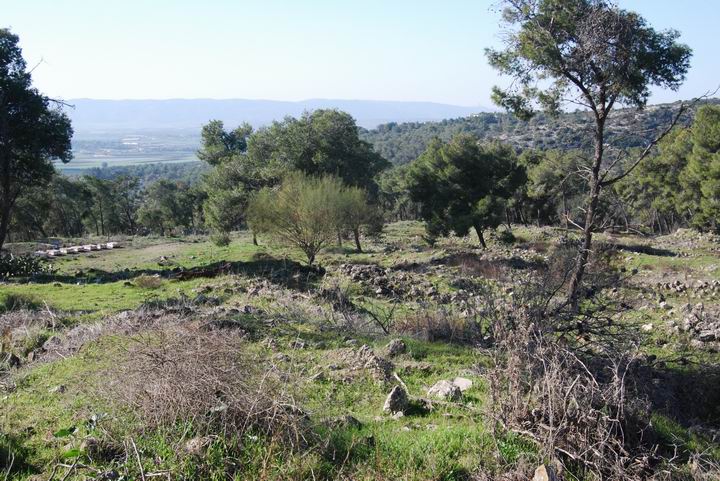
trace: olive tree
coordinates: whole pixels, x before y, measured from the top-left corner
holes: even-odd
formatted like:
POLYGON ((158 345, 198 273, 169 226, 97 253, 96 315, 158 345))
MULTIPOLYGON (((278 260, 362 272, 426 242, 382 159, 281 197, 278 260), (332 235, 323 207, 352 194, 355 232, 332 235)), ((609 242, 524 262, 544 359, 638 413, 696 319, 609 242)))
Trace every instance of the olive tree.
POLYGON ((609 163, 605 158, 606 148, 605 130, 612 109, 619 105, 643 107, 648 100, 651 85, 676 90, 684 80, 692 50, 678 42, 679 32, 672 30, 657 32, 639 14, 621 9, 608 0, 504 0, 503 18, 507 31, 504 50, 486 50, 491 65, 514 80, 508 89, 493 88, 493 101, 527 119, 538 107, 555 113, 570 102, 588 110, 594 121, 594 131, 592 137, 593 152, 587 171, 588 187, 582 241, 568 289, 567 303, 577 306, 580 289, 590 251, 596 212, 602 189, 616 182, 633 170, 670 129, 671 125, 632 160, 617 154, 609 163))

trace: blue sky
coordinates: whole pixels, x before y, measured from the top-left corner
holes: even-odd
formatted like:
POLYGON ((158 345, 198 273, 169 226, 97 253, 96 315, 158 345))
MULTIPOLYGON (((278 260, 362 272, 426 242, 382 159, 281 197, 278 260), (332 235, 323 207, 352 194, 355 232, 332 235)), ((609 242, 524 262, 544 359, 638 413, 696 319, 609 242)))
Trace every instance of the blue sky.
MULTIPOLYGON (((1 22, 19 35, 29 65, 44 60, 33 73, 36 85, 46 94, 60 98, 237 98, 294 100, 324 98, 432 101, 470 106, 489 105, 490 86, 503 82, 487 64, 482 49, 499 43, 498 13, 495 0, 367 0, 363 1, 325 0, 142 0, 0 0, 1 22)), ((655 91, 652 103, 694 97, 720 85, 720 66, 716 51, 720 9, 716 0, 619 0, 621 7, 640 12, 657 29, 676 28, 682 32, 682 40, 695 50, 687 82, 679 92, 655 91)))

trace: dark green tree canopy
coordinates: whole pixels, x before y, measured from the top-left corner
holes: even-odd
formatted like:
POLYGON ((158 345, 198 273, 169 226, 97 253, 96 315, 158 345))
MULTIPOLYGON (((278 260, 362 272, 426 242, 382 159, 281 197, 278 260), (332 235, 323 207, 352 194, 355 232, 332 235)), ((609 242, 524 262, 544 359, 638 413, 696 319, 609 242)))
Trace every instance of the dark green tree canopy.
POLYGON ((248 138, 252 133, 253 129, 249 124, 244 123, 232 131, 225 131, 223 122, 219 120, 211 120, 208 124, 204 125, 201 132, 202 146, 197 154, 199 159, 204 161, 213 166, 217 165, 234 157, 246 153, 248 138))
POLYGON ((631 162, 623 162, 621 173, 614 169, 620 166, 621 155, 609 163, 604 163, 605 141, 605 125, 614 106, 620 104, 642 107, 646 103, 651 85, 675 89, 682 83, 689 66, 691 49, 677 42, 680 33, 672 30, 657 33, 639 14, 620 9, 608 0, 504 0, 503 18, 508 30, 504 50, 486 50, 490 64, 513 79, 511 86, 504 90, 494 87, 492 100, 524 119, 530 118, 537 107, 555 113, 570 102, 590 110, 595 124, 593 136, 593 158, 587 170, 588 196, 584 211, 583 238, 568 289, 567 305, 577 308, 581 286, 591 247, 593 230, 603 188, 613 184, 630 174, 649 153, 651 148, 668 133, 681 114, 631 162))
POLYGON ((19 196, 30 187, 45 184, 50 180, 54 171, 52 160, 56 159, 67 163, 71 158, 71 143, 72 131, 70 120, 60 109, 51 107, 52 101, 32 87, 31 76, 27 70, 18 41, 18 37, 6 29, 0 29, 0 248, 2 248, 8 229, 12 210, 19 196))
POLYGON ((515 152, 511 147, 496 143, 481 145, 474 136, 458 135, 447 144, 435 139, 428 148, 412 165, 408 174, 408 189, 411 199, 420 204, 421 217, 426 221, 428 233, 431 237, 446 235, 451 231, 464 236, 473 227, 476 231, 484 247, 483 230, 497 227, 502 221, 507 200, 511 197, 519 185, 525 182, 525 170, 518 165, 515 152))
POLYGON ((494 101, 524 117, 528 117, 537 106, 554 112, 567 102, 578 103, 603 116, 615 103, 642 107, 648 99, 650 85, 675 89, 683 82, 692 52, 686 45, 678 43, 679 34, 676 30, 656 31, 638 14, 621 9, 607 0, 509 0, 504 2, 503 18, 509 32, 505 50, 486 50, 490 63, 501 72, 517 80, 510 89, 502 90, 496 87, 493 92, 494 101))
POLYGON ((289 117, 281 122, 276 122, 267 128, 259 131, 251 137, 248 148, 249 155, 264 165, 273 165, 282 166, 288 170, 297 170, 309 175, 334 175, 340 177, 345 184, 365 188, 372 192, 376 190, 374 178, 382 170, 389 166, 388 162, 375 152, 368 142, 360 140, 358 128, 353 117, 346 113, 332 109, 309 111, 297 119, 289 117))

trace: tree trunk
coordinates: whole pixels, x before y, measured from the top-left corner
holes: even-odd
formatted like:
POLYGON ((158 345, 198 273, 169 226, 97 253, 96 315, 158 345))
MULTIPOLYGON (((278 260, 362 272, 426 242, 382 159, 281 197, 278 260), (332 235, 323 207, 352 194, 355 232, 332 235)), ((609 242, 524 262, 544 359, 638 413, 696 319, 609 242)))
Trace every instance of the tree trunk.
POLYGON ((353 229, 354 238, 357 252, 362 252, 362 248, 360 242, 360 236, 359 227, 358 229, 357 227, 353 229))
POLYGON ((476 226, 473 228, 475 228, 479 241, 483 249, 486 249, 487 247, 486 243, 484 238, 483 231, 480 227, 476 226))
POLYGON ((254 246, 258 246, 259 245, 257 240, 257 236, 255 231, 253 231, 252 234, 252 241, 254 246))
POLYGON ((337 245, 338 247, 342 247, 343 245, 342 240, 342 236, 340 231, 338 231, 337 234, 337 245))
POLYGON ((595 218, 595 212, 598 204, 601 188, 600 170, 602 162, 604 150, 604 117, 598 116, 596 119, 596 129, 594 141, 595 149, 594 159, 590 179, 590 191, 587 203, 585 221, 583 228, 583 235, 582 244, 579 249, 573 273, 570 282, 567 294, 566 302, 573 310, 577 310, 583 278, 591 250, 592 242, 593 227, 595 218))
POLYGON ((2 249, 8 234, 10 219, 10 208, 4 207, 2 213, 0 216, 0 254, 2 251, 2 249))

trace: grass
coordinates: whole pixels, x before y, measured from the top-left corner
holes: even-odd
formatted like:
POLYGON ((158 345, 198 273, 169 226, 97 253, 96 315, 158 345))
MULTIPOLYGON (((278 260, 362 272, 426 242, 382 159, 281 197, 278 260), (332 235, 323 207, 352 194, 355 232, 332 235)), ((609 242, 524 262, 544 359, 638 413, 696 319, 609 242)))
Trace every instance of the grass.
POLYGON ((80 285, 64 283, 40 284, 13 284, 0 286, 0 301, 5 302, 8 297, 20 295, 29 295, 38 300, 41 306, 46 303, 53 308, 64 311, 75 311, 95 313, 101 315, 123 310, 133 309, 148 301, 166 299, 184 294, 193 297, 193 290, 207 281, 202 279, 197 279, 188 281, 175 281, 167 282, 152 291, 121 281, 98 284, 86 284, 80 285))
MULTIPOLYGON (((446 238, 431 248, 424 243, 422 225, 411 221, 387 225, 383 240, 365 240, 363 254, 348 248, 331 248, 322 253, 317 261, 328 270, 324 279, 303 279, 303 254, 260 238, 261 246, 253 246, 248 233, 239 233, 227 247, 215 247, 206 237, 127 239, 123 248, 55 259, 58 277, 40 282, 20 281, 0 284, 0 305, 60 310, 65 327, 84 322, 97 322, 118 311, 134 309, 148 302, 199 294, 218 297, 223 308, 251 306, 265 312, 215 316, 246 332, 250 350, 268 354, 267 337, 275 340, 278 352, 290 357, 282 366, 297 383, 294 394, 299 405, 308 413, 316 441, 290 452, 276 441, 258 435, 236 440, 219 434, 210 444, 202 462, 183 452, 182 442, 193 433, 192 425, 170 426, 163 431, 145 431, 126 413, 110 411, 93 392, 103 370, 124 355, 129 336, 112 334, 87 343, 74 356, 25 368, 19 375, 15 392, 0 392, 0 456, 10 451, 18 455, 16 478, 22 480, 38 474, 47 479, 53 466, 90 436, 100 436, 107 429, 135 442, 146 472, 167 470, 185 479, 336 479, 344 476, 357 480, 464 480, 481 467, 492 471, 526 457, 537 459, 536 447, 521 437, 508 435, 494 440, 492 421, 484 410, 488 399, 488 385, 480 372, 489 363, 485 353, 470 346, 403 337, 408 351, 393 360, 397 372, 413 397, 422 397, 436 381, 462 376, 474 381, 460 404, 436 403, 432 412, 393 419, 381 411, 390 385, 379 383, 367 373, 354 374, 350 381, 310 379, 318 371, 329 373, 340 352, 368 344, 380 355, 391 336, 348 331, 341 318, 328 318, 330 302, 315 296, 310 288, 339 286, 355 304, 366 309, 388 310, 394 301, 337 273, 339 263, 372 263, 387 268, 402 264, 418 263, 422 268, 412 274, 434 286, 441 293, 458 292, 452 281, 467 277, 460 266, 429 269, 437 260, 454 253, 485 254, 478 250, 474 238, 446 238), (166 276, 171 270, 200 268, 221 262, 232 262, 236 272, 212 278, 173 280, 166 276), (329 426, 327 421, 347 414, 356 417, 362 426, 329 426), (299 338, 308 343, 305 349, 290 349, 289 344, 299 338), (54 435, 68 427, 78 428, 71 436, 54 435), (252 287, 271 285, 270 289, 254 292, 252 287), (358 343, 347 345, 349 337, 358 343)), ((720 277, 717 257, 702 248, 697 256, 680 258, 632 252, 616 257, 617 266, 640 269, 636 286, 621 287, 620 294, 632 297, 658 274, 689 274, 696 278, 720 277)), ((677 354, 683 339, 668 336, 664 328, 667 312, 652 306, 627 313, 625 321, 655 325, 642 346, 646 353, 669 359, 677 354)), ((719 445, 659 412, 653 414, 653 424, 666 445, 680 440, 688 453, 707 451, 720 460, 719 445)), ((401 299, 394 315, 401 321, 418 313, 430 314, 438 307, 424 299, 401 299)), ((519 243, 546 248, 550 241, 542 229, 523 227, 514 231, 519 243)), ((25 338, 21 355, 41 346, 53 332, 41 326, 25 338)), ((139 478, 139 467, 133 454, 123 468, 128 479, 139 478)), ((705 363, 718 363, 720 354, 697 350, 693 359, 705 363)), ((493 254, 514 255, 510 247, 494 246, 493 254)), ((638 239, 623 236, 618 242, 630 244, 638 239)), ((668 295, 672 303, 682 301, 668 295)))

